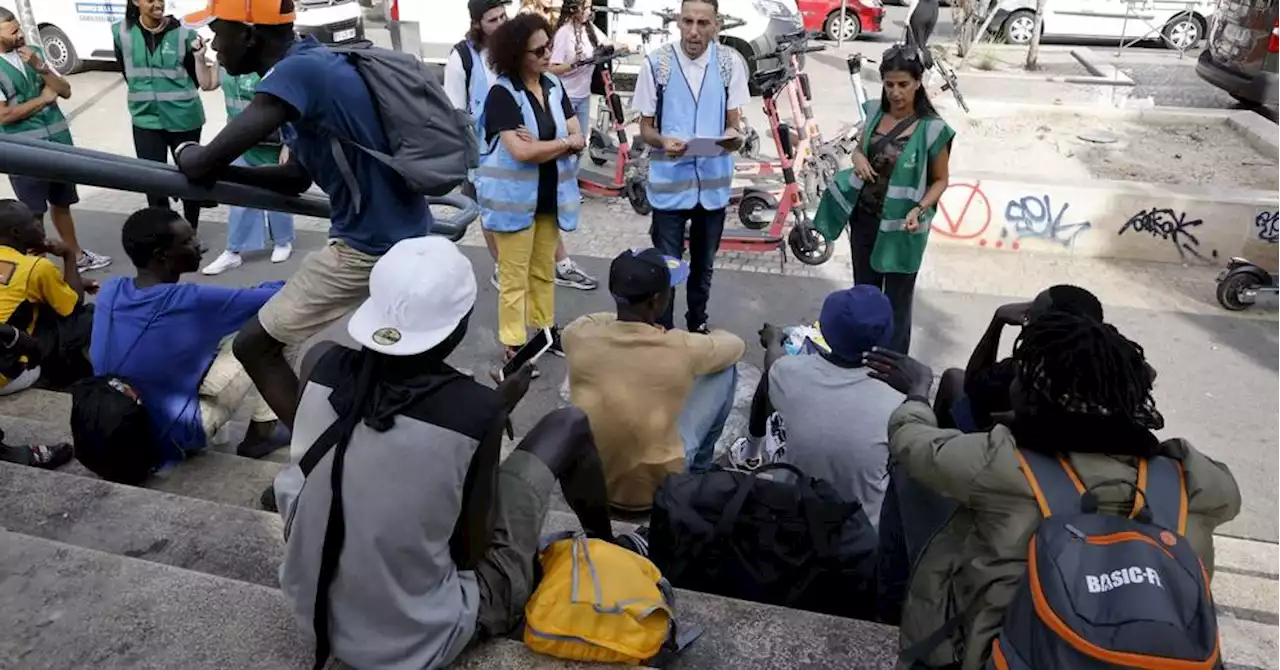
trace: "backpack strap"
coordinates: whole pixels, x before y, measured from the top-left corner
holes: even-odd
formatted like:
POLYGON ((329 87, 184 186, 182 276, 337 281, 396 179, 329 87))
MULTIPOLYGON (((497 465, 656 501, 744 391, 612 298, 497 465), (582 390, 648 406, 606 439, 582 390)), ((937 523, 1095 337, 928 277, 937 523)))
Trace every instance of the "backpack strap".
POLYGON ((1030 450, 1015 448, 1015 453, 1044 518, 1049 518, 1054 510, 1078 510, 1084 487, 1071 466, 1062 458, 1055 459, 1043 454, 1030 450))
MULTIPOLYGON (((453 50, 459 54, 460 61, 464 71, 468 105, 470 108, 470 95, 472 76, 472 71, 474 64, 469 43, 466 39, 454 45, 453 50)), ((468 112, 473 112, 469 108, 468 112)))
POLYGON ((1138 485, 1141 492, 1135 495, 1134 512, 1129 516, 1134 517, 1140 509, 1139 499, 1145 495, 1147 506, 1151 512, 1153 521, 1156 525, 1175 531, 1180 535, 1185 535, 1188 512, 1188 499, 1186 487, 1185 471, 1181 462, 1165 456, 1158 456, 1140 461, 1138 485))

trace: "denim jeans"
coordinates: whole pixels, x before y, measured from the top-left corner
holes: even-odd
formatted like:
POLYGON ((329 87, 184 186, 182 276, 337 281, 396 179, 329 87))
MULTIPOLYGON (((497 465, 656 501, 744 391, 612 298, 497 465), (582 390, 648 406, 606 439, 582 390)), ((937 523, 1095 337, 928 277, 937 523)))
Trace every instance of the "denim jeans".
MULTIPOLYGON (((271 240, 277 245, 291 244, 295 236, 293 214, 281 212, 269 212, 261 210, 232 206, 229 212, 227 250, 235 252, 257 251, 265 248, 268 228, 271 240)), ((236 160, 232 165, 247 166, 242 158, 236 160)))
POLYGON ((575 99, 571 97, 570 102, 575 115, 579 122, 582 134, 586 138, 590 138, 590 126, 591 96, 586 96, 588 97, 575 99))
POLYGON ((736 366, 730 366, 727 370, 698 377, 686 399, 678 424, 680 434, 685 446, 686 468, 689 472, 704 472, 711 468, 715 455, 715 446, 720 437, 732 407, 738 378, 736 366))
MULTIPOLYGON (((706 323, 708 318, 707 311, 715 258, 724 229, 726 213, 724 209, 708 211, 699 205, 689 210, 653 211, 651 229, 651 239, 654 246, 664 254, 678 258, 683 256, 685 232, 685 223, 689 222, 689 254, 690 274, 686 289, 688 308, 686 315, 687 326, 692 330, 706 323)), ((662 325, 668 328, 674 328, 674 295, 662 319, 662 325)))

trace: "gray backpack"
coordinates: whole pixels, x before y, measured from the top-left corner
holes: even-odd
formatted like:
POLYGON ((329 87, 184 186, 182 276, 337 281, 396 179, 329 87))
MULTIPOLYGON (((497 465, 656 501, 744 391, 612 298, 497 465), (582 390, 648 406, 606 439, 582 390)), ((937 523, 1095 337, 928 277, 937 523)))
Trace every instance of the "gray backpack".
POLYGON ((1187 498, 1181 462, 1162 456, 1140 462, 1137 482, 1103 481, 1087 489, 1067 461, 1028 450, 1018 450, 1022 468, 1044 516, 1030 541, 1026 572, 1004 616, 1003 628, 993 646, 987 669, 1026 670, 1183 667, 1222 668, 1215 610, 1203 565, 1183 534, 1187 515, 1187 498), (1098 501, 1092 490, 1110 484, 1135 488, 1135 511, 1127 516, 1098 513, 1098 501))
POLYGON ((420 59, 408 54, 366 46, 331 48, 354 65, 366 84, 379 114, 390 148, 390 155, 361 145, 347 137, 333 136, 331 140, 335 160, 358 206, 361 191, 341 144, 353 146, 375 158, 401 175, 415 192, 428 196, 444 196, 467 180, 468 171, 478 166, 478 144, 469 114, 453 107, 439 82, 420 59))

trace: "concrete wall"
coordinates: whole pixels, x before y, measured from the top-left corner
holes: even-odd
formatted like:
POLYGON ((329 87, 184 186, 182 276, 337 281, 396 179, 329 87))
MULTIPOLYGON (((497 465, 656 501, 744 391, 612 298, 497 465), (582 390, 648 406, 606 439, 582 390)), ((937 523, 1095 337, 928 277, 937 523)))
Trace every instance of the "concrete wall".
POLYGON ((1218 265, 1232 256, 1246 256, 1274 271, 1277 265, 1277 193, 1257 190, 1215 191, 1132 182, 1098 181, 1076 184, 1054 184, 1012 180, 1007 176, 954 175, 933 222, 931 244, 963 245, 1010 253, 1033 252, 1169 262, 1218 265))

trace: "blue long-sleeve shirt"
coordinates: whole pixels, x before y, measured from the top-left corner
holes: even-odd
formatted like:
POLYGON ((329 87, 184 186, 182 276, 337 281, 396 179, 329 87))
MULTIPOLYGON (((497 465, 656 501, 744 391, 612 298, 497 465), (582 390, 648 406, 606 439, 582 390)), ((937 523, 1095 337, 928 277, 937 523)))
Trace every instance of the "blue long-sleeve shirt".
POLYGON ((255 288, 239 289, 193 284, 162 284, 139 290, 132 278, 119 277, 108 280, 101 288, 95 308, 90 356, 96 375, 118 375, 137 389, 160 441, 167 448, 193 449, 205 446, 206 437, 200 420, 198 391, 203 378, 215 358, 222 339, 238 331, 279 289, 284 282, 267 283, 255 288))

